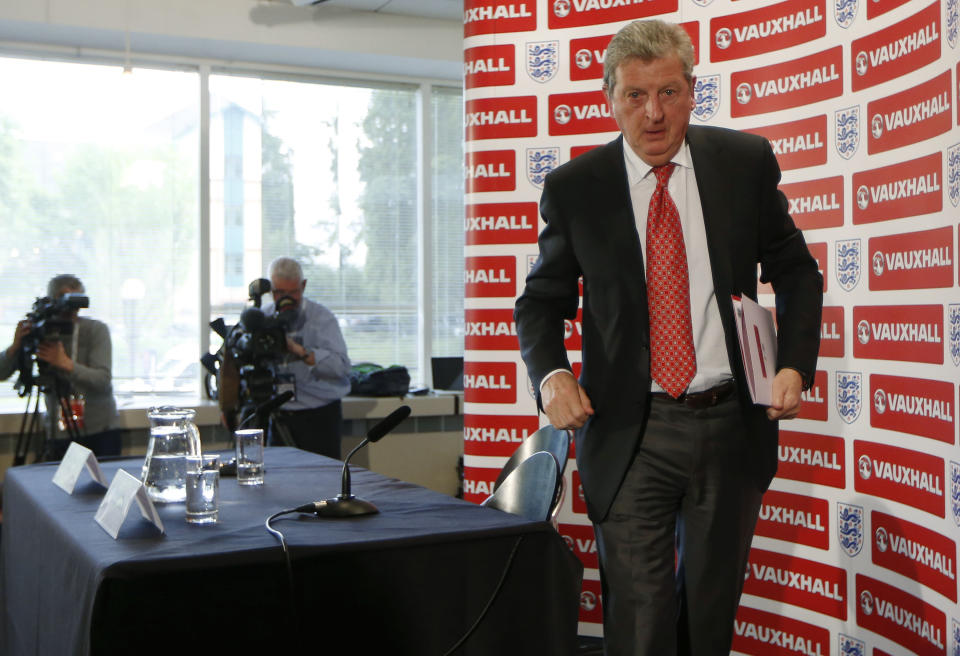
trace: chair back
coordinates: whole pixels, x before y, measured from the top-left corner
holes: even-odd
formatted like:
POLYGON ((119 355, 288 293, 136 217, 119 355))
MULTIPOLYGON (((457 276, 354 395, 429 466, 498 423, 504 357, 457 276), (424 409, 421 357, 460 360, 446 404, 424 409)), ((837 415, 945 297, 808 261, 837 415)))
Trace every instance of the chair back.
POLYGON ((496 491, 507 476, 522 462, 535 453, 542 451, 550 452, 556 460, 559 478, 563 477, 569 455, 570 437, 568 431, 555 428, 551 424, 543 427, 528 437, 520 444, 502 469, 494 484, 494 491, 496 491))
POLYGON ((487 506, 532 520, 548 521, 551 515, 553 502, 559 485, 560 478, 556 458, 550 453, 542 451, 533 454, 518 465, 513 470, 481 505, 487 506))

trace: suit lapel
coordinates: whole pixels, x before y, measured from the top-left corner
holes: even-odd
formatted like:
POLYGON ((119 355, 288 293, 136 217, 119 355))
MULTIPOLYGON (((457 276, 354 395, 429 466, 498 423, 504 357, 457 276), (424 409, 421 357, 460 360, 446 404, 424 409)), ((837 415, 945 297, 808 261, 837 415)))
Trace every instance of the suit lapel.
POLYGON ((644 270, 642 255, 633 209, 623 152, 624 145, 622 135, 616 139, 601 147, 604 151, 598 157, 593 170, 594 175, 593 186, 590 192, 596 203, 597 217, 605 217, 610 222, 607 227, 609 241, 622 247, 635 248, 637 255, 640 259, 640 272, 644 270))
POLYGON ((736 239, 736 219, 733 215, 734 205, 729 198, 729 178, 724 172, 726 167, 731 165, 729 159, 715 143, 709 140, 704 129, 697 126, 690 126, 687 132, 687 138, 693 162, 704 220, 708 247, 715 285, 718 291, 730 288, 732 276, 727 259, 722 254, 731 252, 729 242, 736 239))

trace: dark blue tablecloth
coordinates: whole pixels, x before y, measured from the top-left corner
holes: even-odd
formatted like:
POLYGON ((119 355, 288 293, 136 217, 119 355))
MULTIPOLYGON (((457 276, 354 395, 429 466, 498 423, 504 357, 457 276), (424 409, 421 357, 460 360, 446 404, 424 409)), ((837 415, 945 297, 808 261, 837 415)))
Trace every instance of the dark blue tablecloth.
MULTIPOLYGON (((341 463, 293 448, 267 448, 265 486, 241 488, 232 477, 220 480, 220 523, 210 526, 187 525, 182 504, 158 505, 166 531, 161 535, 143 519, 134 503, 117 541, 92 520, 105 491, 83 474, 74 495, 68 495, 50 482, 56 465, 44 464, 9 469, 4 488, 4 527, 0 550, 4 654, 181 653, 196 635, 243 654, 261 649, 302 648, 308 639, 345 638, 352 647, 342 653, 441 654, 468 629, 489 599, 515 548, 515 554, 503 586, 487 616, 457 654, 563 654, 574 650, 579 582, 577 564, 550 525, 525 520, 353 467, 353 493, 376 504, 381 513, 352 519, 326 519, 294 514, 274 523, 286 536, 292 554, 295 585, 291 593, 279 543, 263 526, 268 515, 309 502, 335 496, 340 490, 341 463), (291 595, 301 620, 295 624, 291 614, 291 595)), ((138 477, 142 458, 101 463, 109 481, 119 467, 138 477)))

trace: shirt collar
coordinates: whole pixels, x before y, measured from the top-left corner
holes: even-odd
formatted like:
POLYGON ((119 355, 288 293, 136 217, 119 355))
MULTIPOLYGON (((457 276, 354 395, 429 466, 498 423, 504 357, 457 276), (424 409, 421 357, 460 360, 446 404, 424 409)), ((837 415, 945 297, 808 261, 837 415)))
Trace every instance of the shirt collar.
MULTIPOLYGON (((623 144, 624 158, 628 176, 629 187, 632 187, 641 181, 651 172, 653 167, 643 161, 633 150, 624 139, 623 144)), ((679 167, 692 168, 692 161, 689 150, 688 144, 685 140, 681 147, 670 161, 679 167)))

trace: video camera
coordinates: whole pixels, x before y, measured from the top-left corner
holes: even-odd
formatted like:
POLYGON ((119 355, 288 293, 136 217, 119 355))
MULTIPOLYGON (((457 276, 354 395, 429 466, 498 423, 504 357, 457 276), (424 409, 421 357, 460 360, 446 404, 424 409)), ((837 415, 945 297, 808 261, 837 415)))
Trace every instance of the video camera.
POLYGON ((47 297, 37 298, 26 318, 31 325, 30 332, 23 337, 19 354, 19 366, 20 374, 16 386, 20 397, 25 396, 35 384, 47 385, 47 372, 43 362, 38 362, 39 377, 34 375, 33 366, 38 345, 42 342, 60 340, 72 334, 74 327, 72 313, 80 308, 89 308, 89 298, 83 293, 67 293, 56 299, 47 297))
POLYGON ((253 305, 242 312, 239 323, 227 329, 222 317, 210 323, 211 327, 224 341, 220 357, 208 353, 200 360, 212 375, 216 376, 225 354, 229 354, 239 376, 239 401, 241 408, 259 405, 275 395, 277 376, 276 366, 287 352, 286 335, 293 313, 288 311, 295 307, 295 300, 285 297, 276 302, 274 314, 268 316, 261 309, 261 297, 271 290, 270 282, 264 278, 251 282, 248 289, 253 305))

